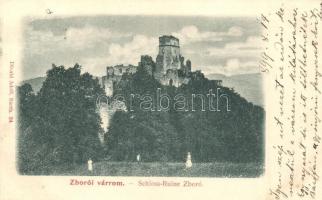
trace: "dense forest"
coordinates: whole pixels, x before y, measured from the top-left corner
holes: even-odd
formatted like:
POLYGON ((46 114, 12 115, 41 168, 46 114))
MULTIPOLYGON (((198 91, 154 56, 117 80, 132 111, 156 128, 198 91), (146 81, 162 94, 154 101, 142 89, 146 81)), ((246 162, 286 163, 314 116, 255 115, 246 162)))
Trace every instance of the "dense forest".
POLYGON ((264 110, 260 107, 248 102, 238 94, 231 89, 220 86, 205 78, 202 73, 192 76, 190 82, 179 87, 160 85, 158 81, 141 69, 139 69, 137 73, 132 76, 125 75, 121 81, 117 86, 114 95, 120 95, 125 97, 125 99, 129 99, 131 94, 138 94, 142 97, 147 94, 154 95, 158 89, 170 97, 170 105, 168 110, 164 111, 152 111, 142 110, 142 98, 133 98, 131 104, 132 112, 117 112, 112 119, 106 139, 106 144, 108 153, 113 160, 122 161, 134 161, 137 154, 141 155, 143 161, 161 161, 184 162, 187 156, 187 152, 191 152, 193 161, 198 162, 213 162, 218 161, 227 162, 263 162, 264 136, 264 110), (176 95, 181 93, 186 99, 188 104, 191 103, 192 94, 202 94, 206 97, 210 89, 216 92, 219 88, 222 93, 229 97, 229 111, 227 111, 227 105, 226 101, 220 101, 217 111, 212 111, 207 107, 208 101, 206 104, 206 108, 203 112, 200 99, 195 98, 193 111, 191 105, 186 105, 188 109, 183 111, 175 108, 174 104, 178 101, 174 101, 176 95))
POLYGON ((44 173, 52 167, 66 165, 70 163, 84 163, 90 158, 96 161, 102 160, 123 161, 135 161, 136 155, 140 154, 143 162, 184 162, 188 151, 191 152, 193 162, 263 162, 264 138, 264 112, 263 108, 253 105, 231 89, 218 85, 204 77, 202 73, 192 76, 188 84, 184 84, 179 87, 162 85, 140 67, 135 74, 124 74, 120 82, 116 84, 113 96, 124 96, 126 101, 127 111, 116 111, 110 121, 110 125, 103 144, 98 140, 98 133, 103 131, 99 114, 95 103, 97 98, 105 93, 103 89, 99 84, 99 80, 87 73, 81 74, 81 67, 76 64, 72 69, 54 65, 47 73, 46 79, 38 93, 34 94, 31 86, 27 83, 18 88, 19 102, 19 127, 18 147, 19 171, 23 174, 38 172, 44 173), (229 96, 229 112, 225 101, 220 102, 216 112, 208 109, 202 110, 201 101, 195 100, 195 110, 188 109, 183 111, 175 109, 175 101, 169 101, 169 110, 155 111, 142 110, 142 99, 138 98, 131 99, 131 105, 128 104, 131 94, 136 94, 142 97, 147 94, 154 95, 158 89, 173 100, 177 94, 184 95, 189 105, 193 94, 202 94, 206 96, 211 89, 216 92, 219 87, 221 93, 229 96))

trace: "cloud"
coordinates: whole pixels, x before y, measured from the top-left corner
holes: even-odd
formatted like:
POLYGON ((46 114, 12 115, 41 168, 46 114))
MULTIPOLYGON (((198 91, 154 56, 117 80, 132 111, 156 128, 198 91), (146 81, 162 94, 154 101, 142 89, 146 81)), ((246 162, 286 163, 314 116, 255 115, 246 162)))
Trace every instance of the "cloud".
POLYGON ((153 57, 155 57, 157 53, 158 43, 158 38, 152 37, 148 37, 144 35, 135 35, 131 41, 123 45, 118 44, 114 43, 109 46, 109 63, 114 64, 120 63, 131 64, 136 63, 138 62, 141 55, 143 55, 147 54, 153 57))
POLYGON ((56 36, 50 31, 38 31, 28 27, 28 29, 26 31, 27 35, 26 36, 26 40, 27 42, 25 46, 25 52, 32 55, 34 54, 37 55, 42 55, 46 52, 52 50, 56 50, 54 49, 53 48, 53 44, 54 44, 58 45, 62 40, 62 38, 59 38, 56 36))
POLYGON ((113 31, 107 28, 96 27, 90 26, 86 26, 82 28, 71 28, 67 29, 64 37, 66 38, 67 43, 66 45, 72 46, 75 48, 91 48, 100 43, 110 41, 108 40, 114 39, 118 39, 126 37, 130 37, 132 35, 129 33, 121 33, 113 31))
POLYGON ((260 37, 254 36, 249 36, 245 42, 239 42, 227 43, 223 48, 215 47, 210 47, 204 52, 205 54, 210 56, 225 57, 258 57, 261 49, 261 42, 262 44, 260 37))
POLYGON ((111 40, 119 39, 125 37, 130 37, 131 34, 120 33, 112 31, 107 28, 89 26, 79 28, 77 27, 71 27, 63 30, 63 34, 56 35, 50 31, 41 31, 35 30, 30 27, 26 30, 28 39, 27 47, 32 53, 37 54, 43 54, 44 52, 53 51, 66 50, 64 51, 75 50, 81 50, 93 48, 97 45, 101 45, 107 43, 111 40))
POLYGON ((117 43, 110 44, 107 50, 107 55, 104 57, 92 57, 83 59, 81 62, 84 70, 89 72, 95 75, 101 75, 105 73, 105 68, 107 65, 112 66, 110 65, 125 64, 125 65, 130 64, 137 65, 140 60, 141 55, 149 55, 155 58, 157 54, 158 38, 152 37, 148 37, 144 35, 135 35, 131 41, 122 45, 117 43))
POLYGON ((228 75, 240 74, 251 73, 255 73, 259 72, 258 67, 258 62, 261 50, 261 41, 260 37, 256 36, 249 36, 245 41, 235 42, 230 42, 226 43, 223 47, 215 46, 205 46, 204 50, 191 48, 184 52, 190 57, 198 58, 199 63, 194 64, 195 69, 200 69, 206 74, 216 73, 228 75))
POLYGON ((224 67, 225 74, 231 75, 234 74, 239 74, 252 73, 259 72, 258 69, 258 63, 253 61, 242 62, 241 63, 239 59, 231 59, 227 60, 226 64, 224 67))
POLYGON ((211 74, 215 73, 216 74, 233 75, 239 74, 258 73, 259 71, 258 66, 258 62, 254 61, 250 61, 242 62, 238 59, 234 58, 235 59, 228 59, 224 65, 215 65, 203 66, 197 67, 198 70, 202 70, 204 73, 205 74, 211 74))
POLYGON ((200 41, 222 41, 224 37, 239 37, 243 35, 243 31, 241 27, 234 26, 229 28, 227 32, 218 32, 204 31, 200 31, 196 26, 190 25, 192 26, 186 26, 182 28, 179 32, 175 32, 171 34, 179 38, 181 42, 186 44, 188 43, 200 41))
MULTIPOLYGON (((226 35, 227 36, 238 37, 243 35, 243 31, 241 27, 233 26, 234 27, 230 27, 226 35)), ((223 34, 225 34, 224 32, 223 34)))

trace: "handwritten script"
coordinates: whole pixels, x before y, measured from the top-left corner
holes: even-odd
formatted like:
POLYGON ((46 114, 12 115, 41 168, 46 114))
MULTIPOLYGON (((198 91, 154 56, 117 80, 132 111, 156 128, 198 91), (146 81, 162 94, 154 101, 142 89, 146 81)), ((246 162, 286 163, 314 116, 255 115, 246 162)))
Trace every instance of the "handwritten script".
POLYGON ((261 69, 268 77, 268 91, 269 96, 267 104, 270 109, 268 112, 268 145, 269 152, 275 152, 271 155, 268 155, 268 165, 270 166, 268 170, 269 182, 269 199, 317 199, 317 191, 322 189, 317 187, 321 172, 321 147, 322 125, 321 120, 322 96, 321 92, 322 88, 322 61, 321 57, 322 29, 322 2, 316 9, 306 10, 299 8, 286 8, 282 6, 273 13, 262 15, 260 21, 263 28, 262 40, 265 44, 265 48, 260 65, 261 69))

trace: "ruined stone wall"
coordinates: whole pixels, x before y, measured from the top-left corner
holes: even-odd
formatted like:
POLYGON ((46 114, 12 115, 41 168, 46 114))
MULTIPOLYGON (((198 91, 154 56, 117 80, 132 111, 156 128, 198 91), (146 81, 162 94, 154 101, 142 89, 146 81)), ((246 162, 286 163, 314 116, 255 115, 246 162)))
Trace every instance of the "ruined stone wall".
POLYGON ((106 96, 112 96, 113 94, 113 78, 107 78, 107 76, 103 76, 102 79, 102 85, 104 89, 106 96))
POLYGON ((144 69, 148 74, 153 75, 155 71, 155 64, 151 56, 146 55, 142 55, 141 58, 141 59, 138 65, 144 69))
POLYGON ((133 74, 137 71, 137 67, 133 65, 117 65, 115 66, 110 66, 106 67, 106 76, 103 76, 101 82, 101 83, 104 88, 105 92, 107 96, 112 96, 113 94, 114 88, 114 84, 119 82, 121 79, 123 74, 127 73, 129 74, 133 74))
POLYGON ((113 67, 114 71, 114 75, 121 76, 125 73, 129 73, 132 74, 136 72, 137 70, 137 66, 131 65, 117 65, 113 67))

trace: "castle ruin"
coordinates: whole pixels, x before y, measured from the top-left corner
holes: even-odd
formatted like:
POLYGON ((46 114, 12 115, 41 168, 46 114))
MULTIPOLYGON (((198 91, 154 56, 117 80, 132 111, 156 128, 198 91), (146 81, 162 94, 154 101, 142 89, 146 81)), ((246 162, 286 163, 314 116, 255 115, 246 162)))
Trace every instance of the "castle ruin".
POLYGON ((191 61, 187 60, 184 64, 184 57, 180 54, 180 50, 179 39, 173 36, 166 35, 159 37, 159 51, 155 63, 150 55, 142 55, 140 61, 137 66, 131 65, 124 65, 108 66, 106 69, 106 75, 102 77, 102 84, 105 90, 107 96, 112 96, 114 87, 116 83, 120 81, 123 74, 134 74, 137 70, 138 67, 142 67, 146 72, 152 76, 162 84, 165 85, 172 85, 178 87, 183 84, 187 84, 189 82, 191 75, 191 61))
MULTIPOLYGON (((159 51, 155 62, 152 57, 148 55, 142 55, 137 66, 131 65, 126 65, 106 66, 106 75, 100 80, 107 97, 112 97, 117 84, 121 81, 123 75, 130 75, 137 72, 138 68, 142 69, 157 80, 164 85, 171 85, 177 87, 183 84, 187 84, 192 79, 196 80, 204 78, 204 76, 200 70, 193 72, 191 70, 191 60, 184 61, 184 57, 180 53, 179 39, 172 36, 166 35, 159 37, 159 51)), ((103 123, 102 126, 104 132, 99 133, 99 139, 103 145, 103 142, 109 127, 109 122, 116 110, 121 107, 113 104, 120 104, 123 111, 126 111, 126 107, 123 102, 116 102, 112 101, 111 105, 104 103, 100 106, 99 111, 103 123)), ((212 80, 214 85, 221 85, 221 80, 212 80)))

